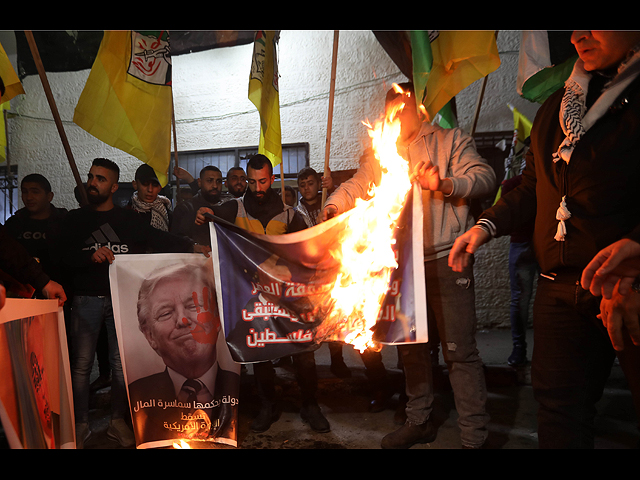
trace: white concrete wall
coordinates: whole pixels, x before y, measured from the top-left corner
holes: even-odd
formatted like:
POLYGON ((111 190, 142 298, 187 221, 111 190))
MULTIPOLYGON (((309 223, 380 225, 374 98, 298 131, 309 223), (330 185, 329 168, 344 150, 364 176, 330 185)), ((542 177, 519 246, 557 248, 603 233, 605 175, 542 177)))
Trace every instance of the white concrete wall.
MULTIPOLYGON (((259 137, 259 116, 254 106, 247 97, 252 45, 246 45, 173 57, 174 100, 176 109, 178 150, 194 150, 257 145, 259 137)), ((358 157, 370 140, 361 120, 375 120, 381 115, 386 92, 392 83, 407 81, 382 48, 371 31, 340 31, 330 162, 331 170, 356 169, 358 157)), ((333 36, 333 31, 285 31, 281 33, 279 54, 282 143, 309 142, 311 166, 321 172, 324 162, 333 36)), ((56 196, 54 204, 68 208, 76 208, 73 190, 75 183, 38 76, 34 74, 23 81, 26 94, 13 100, 11 111, 18 115, 9 120, 9 138, 12 163, 19 164, 19 178, 34 172, 43 173, 51 182, 56 196)), ((97 140, 72 123, 74 109, 89 72, 85 72, 49 73, 48 77, 81 177, 85 178, 93 158, 100 156, 115 160, 121 168, 121 181, 131 181, 140 161, 97 140)), ((498 46, 502 63, 498 70, 489 76, 476 131, 481 132, 508 130, 513 128, 512 114, 505 104, 512 103, 532 120, 538 106, 520 98, 516 91, 516 80, 520 31, 499 31, 498 46)), ((497 241, 479 253, 477 265, 478 287, 478 317, 481 326, 508 325, 508 281, 505 256, 507 242, 497 241)), ((470 130, 481 82, 477 81, 456 97, 460 127, 470 130)), ((0 37, 3 44, 8 32, 3 32, 0 37)))

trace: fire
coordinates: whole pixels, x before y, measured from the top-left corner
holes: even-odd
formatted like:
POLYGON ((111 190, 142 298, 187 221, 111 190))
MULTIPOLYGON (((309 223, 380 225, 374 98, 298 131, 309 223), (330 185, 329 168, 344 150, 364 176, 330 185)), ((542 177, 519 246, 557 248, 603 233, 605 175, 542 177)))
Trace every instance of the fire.
MULTIPOLYGON (((376 159, 380 165, 382 173, 380 185, 370 185, 369 200, 358 199, 354 207, 357 211, 350 215, 339 250, 335 255, 342 265, 330 295, 335 304, 328 320, 330 324, 339 324, 338 329, 347 333, 344 341, 362 352, 368 348, 380 349, 373 339, 372 327, 376 324, 389 284, 390 278, 397 265, 394 249, 394 231, 407 195, 411 188, 408 162, 398 154, 396 144, 400 131, 400 120, 395 116, 405 105, 400 102, 385 118, 374 125, 362 122, 367 127, 376 159)), ((395 83, 394 88, 399 93, 404 93, 395 83)))
POLYGON ((173 448, 178 449, 191 449, 190 445, 188 443, 181 439, 179 442, 174 442, 173 444, 173 448))

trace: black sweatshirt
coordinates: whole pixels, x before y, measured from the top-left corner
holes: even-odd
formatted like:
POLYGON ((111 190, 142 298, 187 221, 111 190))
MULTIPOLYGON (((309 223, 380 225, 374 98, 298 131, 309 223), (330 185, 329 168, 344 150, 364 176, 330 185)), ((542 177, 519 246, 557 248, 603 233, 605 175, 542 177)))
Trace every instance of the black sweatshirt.
POLYGON ((92 254, 101 247, 106 246, 115 254, 170 253, 187 253, 193 251, 193 244, 189 239, 153 228, 142 215, 134 211, 116 206, 107 212, 95 211, 89 206, 68 212, 64 222, 59 247, 62 253, 62 268, 67 269, 72 279, 74 295, 99 296, 110 295, 109 272, 109 262, 95 263, 91 261, 92 254))

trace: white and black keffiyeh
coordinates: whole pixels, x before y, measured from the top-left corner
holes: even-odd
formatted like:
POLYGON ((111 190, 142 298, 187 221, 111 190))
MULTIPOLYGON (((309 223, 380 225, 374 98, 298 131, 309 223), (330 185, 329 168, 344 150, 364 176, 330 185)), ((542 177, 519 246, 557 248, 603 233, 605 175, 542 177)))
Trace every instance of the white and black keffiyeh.
MULTIPOLYGON (((561 103, 559 119, 565 138, 554 155, 552 161, 556 162, 562 159, 568 164, 575 147, 583 135, 598 119, 602 117, 628 85, 640 74, 640 45, 638 45, 630 53, 626 60, 622 62, 615 77, 605 85, 603 92, 592 106, 587 111, 586 102, 589 82, 592 75, 584 69, 583 60, 577 60, 571 75, 565 83, 566 90, 561 103)), ((564 241, 566 233, 565 220, 569 219, 572 215, 566 207, 566 195, 562 200, 556 214, 556 219, 560 222, 554 238, 558 241, 564 241)))
POLYGON ((139 212, 144 213, 151 212, 151 226, 160 230, 168 231, 169 227, 168 209, 172 202, 166 197, 159 195, 154 202, 148 203, 141 201, 138 197, 135 191, 132 197, 132 205, 133 209, 139 212))

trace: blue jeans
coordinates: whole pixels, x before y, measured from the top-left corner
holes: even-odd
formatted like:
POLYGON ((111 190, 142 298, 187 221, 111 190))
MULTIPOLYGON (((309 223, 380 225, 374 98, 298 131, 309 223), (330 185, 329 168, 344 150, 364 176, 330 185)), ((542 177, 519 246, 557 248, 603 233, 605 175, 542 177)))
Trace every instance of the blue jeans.
MULTIPOLYGON (((447 364, 457 412, 462 444, 466 446, 477 447, 482 445, 488 436, 487 427, 489 416, 486 411, 487 391, 482 361, 478 351, 475 337, 477 326, 475 310, 475 296, 472 265, 468 266, 462 273, 456 273, 447 265, 448 257, 425 262, 427 309, 430 330, 429 334, 430 342, 439 337, 442 347, 443 358, 447 364), (437 330, 437 337, 433 329, 434 325, 437 330)), ((406 382, 406 392, 408 397, 406 412, 409 421, 420 424, 428 420, 433 408, 434 398, 430 344, 408 344, 397 347, 402 359, 406 382)))
POLYGON ((511 293, 510 310, 510 318, 512 337, 514 347, 526 347, 526 333, 529 315, 529 308, 533 293, 534 280, 538 272, 538 265, 534 255, 531 242, 511 242, 509 252, 509 268, 511 293))
POLYGON ((111 298, 107 296, 75 296, 72 303, 68 334, 70 338, 70 364, 75 415, 75 423, 88 423, 89 415, 89 402, 90 378, 96 352, 97 342, 103 322, 107 331, 108 339, 109 361, 112 375, 111 392, 111 413, 112 419, 123 418, 128 411, 128 402, 116 334, 111 298))

